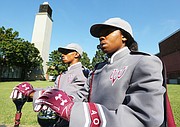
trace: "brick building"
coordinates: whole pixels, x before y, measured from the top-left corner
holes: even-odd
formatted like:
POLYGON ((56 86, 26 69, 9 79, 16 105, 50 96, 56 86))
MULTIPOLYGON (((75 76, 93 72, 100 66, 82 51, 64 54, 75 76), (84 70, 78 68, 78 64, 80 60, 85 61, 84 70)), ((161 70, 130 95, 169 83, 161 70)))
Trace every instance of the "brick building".
POLYGON ((174 33, 159 43, 159 47, 160 53, 158 55, 160 58, 164 63, 166 67, 167 77, 167 82, 171 84, 180 84, 180 29, 178 30, 174 33))

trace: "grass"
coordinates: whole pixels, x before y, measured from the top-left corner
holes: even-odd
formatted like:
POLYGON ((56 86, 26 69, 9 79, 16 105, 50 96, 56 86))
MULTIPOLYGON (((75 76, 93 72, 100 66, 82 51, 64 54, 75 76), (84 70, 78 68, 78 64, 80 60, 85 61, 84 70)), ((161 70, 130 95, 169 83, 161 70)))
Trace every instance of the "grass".
MULTIPOLYGON (((13 102, 9 97, 12 90, 16 85, 20 83, 21 82, 0 82, 0 106, 1 104, 0 111, 0 127, 13 127, 14 123, 14 121, 16 110, 15 106, 13 102)), ((21 127, 23 125, 26 127, 39 127, 37 121, 37 113, 35 112, 33 112, 32 103, 25 103, 22 109, 22 115, 20 123, 21 127)), ((48 86, 53 86, 54 83, 53 82, 45 81, 36 81, 34 82, 29 82, 34 86, 32 87, 38 88, 36 87, 45 88, 48 86)))
MULTIPOLYGON (((15 106, 11 99, 9 97, 12 90, 19 82, 0 82, 0 122, 0 127, 13 127, 14 123, 14 119, 16 110, 15 106)), ((180 85, 174 85, 170 84, 172 85, 168 85, 168 94, 171 104, 171 105, 174 115, 175 120, 177 127, 180 127, 180 107, 179 109, 180 101, 180 95, 179 97, 180 89, 180 85)), ((33 112, 32 105, 32 103, 25 103, 25 104, 22 109, 22 114, 20 127, 39 127, 37 121, 37 113, 33 112)), ((35 88, 39 87, 41 88, 45 88, 48 86, 53 86, 54 84, 53 82, 45 81, 32 81, 34 82, 30 82, 35 88)))
POLYGON ((179 109, 180 103, 180 95, 179 97, 180 89, 180 85, 168 85, 168 88, 167 89, 169 98, 171 105, 172 110, 174 115, 175 121, 177 127, 180 127, 180 107, 179 109))

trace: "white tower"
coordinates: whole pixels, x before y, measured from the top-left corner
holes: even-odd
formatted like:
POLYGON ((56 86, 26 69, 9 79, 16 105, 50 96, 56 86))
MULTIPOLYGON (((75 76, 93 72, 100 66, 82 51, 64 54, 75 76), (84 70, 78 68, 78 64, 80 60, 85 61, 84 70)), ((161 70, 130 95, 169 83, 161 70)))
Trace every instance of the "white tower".
POLYGON ((49 58, 50 41, 51 40, 52 24, 53 20, 52 19, 52 10, 48 3, 49 2, 44 2, 41 6, 40 4, 39 13, 36 15, 35 20, 34 27, 32 36, 32 40, 31 42, 35 44, 35 46, 40 52, 40 54, 43 60, 43 66, 44 76, 46 75, 47 67, 46 62, 48 62, 49 58))

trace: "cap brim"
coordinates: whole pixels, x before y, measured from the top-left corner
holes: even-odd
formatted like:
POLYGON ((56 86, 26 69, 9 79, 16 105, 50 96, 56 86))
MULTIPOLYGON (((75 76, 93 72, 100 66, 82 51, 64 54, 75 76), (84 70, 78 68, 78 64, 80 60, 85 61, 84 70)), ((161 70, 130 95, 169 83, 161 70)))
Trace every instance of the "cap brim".
POLYGON ((62 53, 70 52, 74 51, 76 51, 71 49, 65 48, 60 47, 59 49, 58 47, 58 51, 62 53))
POLYGON ((91 35, 98 38, 100 37, 100 34, 103 29, 107 27, 118 28, 116 27, 111 25, 103 24, 96 24, 92 26, 91 25, 90 31, 91 35))

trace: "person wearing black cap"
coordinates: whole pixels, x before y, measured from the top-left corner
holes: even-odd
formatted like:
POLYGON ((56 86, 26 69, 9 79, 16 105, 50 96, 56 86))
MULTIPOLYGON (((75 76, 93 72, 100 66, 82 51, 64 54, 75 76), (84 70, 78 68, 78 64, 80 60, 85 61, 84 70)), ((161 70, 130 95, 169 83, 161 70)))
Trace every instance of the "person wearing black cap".
POLYGON ((135 51, 130 51, 132 50, 132 46, 135 42, 133 35, 132 28, 128 22, 120 18, 111 18, 103 23, 91 26, 90 31, 91 35, 99 39, 100 43, 100 47, 104 53, 106 53, 108 57, 107 61, 97 64, 94 71, 90 75, 89 79, 85 87, 89 89, 88 102, 74 102, 69 99, 68 95, 60 90, 56 90, 52 89, 49 91, 45 91, 45 93, 36 100, 37 107, 33 110, 38 111, 46 105, 50 106, 58 115, 70 121, 70 127, 159 127, 163 124, 164 118, 164 96, 166 89, 162 85, 165 80, 162 75, 163 67, 161 60, 157 57, 153 55, 148 54, 135 51), (61 105, 65 100, 66 102, 61 105), (61 98, 58 97, 61 95, 61 98))
MULTIPOLYGON (((64 90, 62 91, 64 91, 68 94, 72 101, 87 101, 87 96, 88 96, 87 92, 84 87, 86 81, 88 76, 89 70, 83 66, 80 60, 83 53, 81 46, 75 43, 71 43, 67 45, 68 46, 58 48, 58 51, 62 53, 62 61, 66 64, 68 64, 68 70, 60 74, 56 79, 55 84, 53 88, 64 90)), ((41 127, 67 127, 69 126, 69 122, 59 117, 48 107, 45 108, 38 113, 38 122, 41 127)), ((24 82, 15 87, 16 88, 12 91, 10 99, 11 98, 19 98, 26 92, 25 96, 30 97, 28 98, 33 98, 33 103, 35 107, 34 101, 47 89, 52 89, 52 88, 42 89, 43 88, 34 89, 31 84, 27 83, 29 82, 24 82), (30 89, 24 90, 23 89, 25 85, 30 87, 30 89)))

